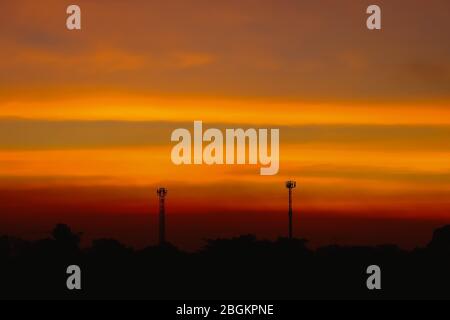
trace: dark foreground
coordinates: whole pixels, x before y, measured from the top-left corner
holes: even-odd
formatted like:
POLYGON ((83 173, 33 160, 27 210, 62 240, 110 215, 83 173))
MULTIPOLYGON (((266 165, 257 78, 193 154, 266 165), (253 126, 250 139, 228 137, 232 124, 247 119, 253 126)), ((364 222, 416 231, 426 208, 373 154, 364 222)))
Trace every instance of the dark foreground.
POLYGON ((450 298, 450 225, 436 230, 428 246, 410 251, 404 251, 393 245, 370 247, 352 247, 326 246, 313 251, 307 248, 306 241, 298 239, 280 239, 275 242, 256 240, 252 235, 231 239, 210 240, 203 249, 195 253, 185 253, 168 244, 160 247, 149 247, 139 252, 124 246, 115 240, 103 239, 94 241, 91 248, 79 249, 79 236, 64 225, 58 225, 49 239, 29 242, 9 237, 0 237, 0 299, 24 298, 103 299, 108 298, 139 299, 311 299, 320 298, 347 299, 450 298), (82 290, 68 290, 66 286, 68 265, 77 265, 81 267, 82 290), (381 290, 368 290, 366 286, 366 268, 371 265, 378 265, 381 269, 381 290))

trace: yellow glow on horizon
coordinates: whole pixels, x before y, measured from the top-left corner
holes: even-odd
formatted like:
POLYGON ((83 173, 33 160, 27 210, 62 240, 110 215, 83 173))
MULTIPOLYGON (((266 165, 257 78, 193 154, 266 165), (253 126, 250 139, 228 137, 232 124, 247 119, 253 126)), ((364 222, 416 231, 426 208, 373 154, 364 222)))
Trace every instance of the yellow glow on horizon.
POLYGON ((208 98, 160 98, 127 96, 107 97, 64 98, 53 100, 32 101, 10 100, 0 103, 0 117, 10 117, 57 120, 87 120, 164 121, 177 122, 199 120, 211 123, 243 123, 260 125, 267 124, 272 126, 281 125, 312 124, 372 124, 376 125, 413 124, 445 125, 450 123, 450 102, 432 103, 428 102, 411 104, 399 103, 360 104, 350 103, 314 103, 310 102, 254 99, 208 98))

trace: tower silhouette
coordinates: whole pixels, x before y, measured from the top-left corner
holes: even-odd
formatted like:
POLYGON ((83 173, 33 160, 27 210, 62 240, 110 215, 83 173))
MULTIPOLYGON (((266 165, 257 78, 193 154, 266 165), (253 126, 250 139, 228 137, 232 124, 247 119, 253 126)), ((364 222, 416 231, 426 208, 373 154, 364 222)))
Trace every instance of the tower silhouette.
POLYGON ((162 245, 166 242, 165 237, 165 198, 168 192, 166 188, 161 187, 157 189, 157 194, 159 198, 159 244, 162 245))
POLYGON ((292 180, 286 182, 286 188, 288 188, 289 192, 289 239, 292 239, 293 237, 292 218, 292 189, 296 187, 296 182, 292 180))

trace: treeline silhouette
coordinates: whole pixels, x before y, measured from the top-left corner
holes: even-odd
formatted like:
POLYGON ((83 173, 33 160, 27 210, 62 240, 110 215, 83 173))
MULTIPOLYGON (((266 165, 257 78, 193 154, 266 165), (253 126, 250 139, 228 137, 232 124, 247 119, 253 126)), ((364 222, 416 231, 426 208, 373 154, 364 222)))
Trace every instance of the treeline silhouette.
POLYGON ((313 250, 308 248, 306 240, 280 238, 276 241, 258 240, 250 234, 230 239, 207 240, 204 247, 195 253, 184 252, 169 244, 161 246, 151 246, 141 250, 134 250, 113 239, 95 239, 90 248, 80 248, 80 234, 74 232, 66 225, 61 224, 56 226, 49 238, 31 242, 7 236, 0 237, 0 298, 5 299, 51 299, 55 298, 72 299, 88 298, 93 299, 316 299, 377 299, 382 298, 395 299, 418 298, 423 299, 450 298, 450 226, 445 226, 434 231, 431 241, 426 247, 405 251, 394 245, 383 245, 374 247, 330 245, 313 250), (66 267, 76 264, 82 269, 82 290, 68 290, 66 286, 66 267), (366 286, 366 268, 374 264, 381 267, 381 290, 368 290, 366 286))

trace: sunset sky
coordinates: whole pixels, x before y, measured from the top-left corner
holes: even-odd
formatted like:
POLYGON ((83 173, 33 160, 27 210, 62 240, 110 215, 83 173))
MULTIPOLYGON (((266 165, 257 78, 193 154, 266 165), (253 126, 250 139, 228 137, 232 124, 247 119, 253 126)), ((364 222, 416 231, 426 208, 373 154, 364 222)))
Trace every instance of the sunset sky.
POLYGON ((382 31, 368 31, 365 10, 374 1, 222 0, 195 1, 41 0, 2 1, 0 11, 0 232, 31 238, 45 234, 56 222, 67 222, 90 237, 116 237, 132 245, 150 244, 156 239, 157 186, 168 186, 168 237, 183 248, 197 245, 203 238, 255 233, 260 237, 273 237, 286 234, 287 194, 283 181, 295 178, 299 187, 293 192, 297 234, 317 243, 373 243, 392 242, 409 247, 425 244, 435 226, 450 222, 450 6, 449 0, 375 1, 382 9, 382 31), (280 173, 274 176, 259 176, 259 166, 175 166, 170 160, 170 133, 177 128, 192 128, 194 120, 202 120, 206 128, 280 128, 280 173), (82 9, 82 31, 68 31, 65 26, 67 5, 77 3, 82 9))

